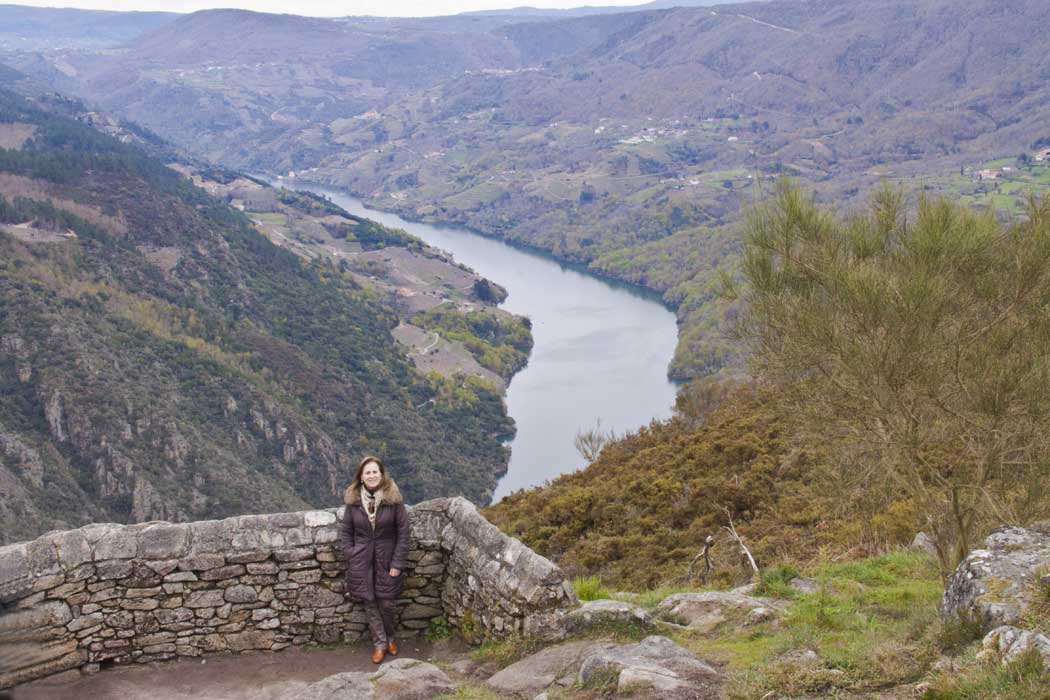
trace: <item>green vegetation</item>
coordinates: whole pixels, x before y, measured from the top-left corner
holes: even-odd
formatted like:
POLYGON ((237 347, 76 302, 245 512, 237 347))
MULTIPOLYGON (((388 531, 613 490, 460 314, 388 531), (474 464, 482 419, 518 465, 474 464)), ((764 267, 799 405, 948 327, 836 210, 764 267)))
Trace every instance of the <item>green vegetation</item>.
POLYGON ((973 660, 972 649, 967 662, 961 671, 937 674, 928 689, 922 696, 922 700, 1046 700, 1050 686, 1050 672, 1046 671, 1041 659, 1031 652, 1007 666, 992 667, 973 660))
POLYGON ((482 366, 509 380, 511 376, 525 366, 533 342, 528 320, 518 317, 498 314, 490 310, 463 312, 449 304, 443 304, 418 314, 410 322, 429 331, 436 331, 447 339, 462 342, 482 366))
MULTIPOLYGON (((884 187, 867 210, 840 221, 785 182, 774 201, 750 216, 743 259, 741 332, 755 350, 753 381, 695 380, 680 392, 674 417, 607 443, 589 466, 540 488, 513 494, 485 511, 494 522, 563 565, 582 599, 598 597, 603 586, 642 591, 629 599, 653 610, 668 594, 691 587, 684 574, 708 535, 714 536, 712 587, 729 587, 752 579, 726 529, 730 519, 761 567, 755 594, 787 601, 779 619, 751 624, 734 619, 713 632, 665 629, 676 640, 728 670, 727 697, 736 700, 770 697, 893 697, 917 692, 928 700, 1044 700, 1050 677, 1033 656, 1006 667, 977 659, 982 629, 974 623, 943 623, 938 614, 945 573, 992 527, 1044 517, 1047 509, 1048 334, 1044 309, 1050 291, 1050 198, 1030 200, 1026 216, 1005 227, 990 216, 941 200, 919 198, 912 214, 900 193, 884 187), (920 528, 937 539, 938 557, 901 550, 920 528), (816 592, 804 593, 790 584, 799 575, 817 579, 816 592)), ((1030 629, 1048 629, 1050 591, 1036 581, 1029 592, 1030 629)))
POLYGON ((690 397, 701 392, 699 387, 685 391, 676 416, 667 422, 654 423, 605 446, 597 460, 583 470, 556 478, 549 486, 513 493, 485 511, 487 518, 541 553, 557 560, 570 576, 600 575, 604 585, 639 590, 673 582, 684 575, 707 535, 714 535, 715 580, 728 583, 746 576, 733 558, 734 547, 722 531, 728 509, 762 567, 782 561, 802 561, 816 556, 818 551, 874 551, 881 543, 906 541, 918 523, 905 507, 890 517, 875 518, 876 506, 861 500, 838 513, 832 506, 836 490, 820 460, 820 450, 795 443, 789 413, 777 407, 774 395, 756 387, 736 389, 719 409, 709 413, 711 401, 690 397))
MULTIPOLYGON (((2 542, 31 537, 49 528, 93 521, 129 521, 155 518, 196 519, 337 504, 355 454, 383 453, 408 499, 460 492, 481 500, 490 490, 507 455, 503 442, 513 433, 499 391, 481 382, 442 380, 417 374, 389 332, 399 321, 388 300, 361 288, 332 262, 304 260, 260 236, 247 218, 140 151, 56 114, 43 112, 15 94, 0 91, 0 120, 34 124, 35 136, 19 151, 0 149, 0 170, 30 179, 30 190, 56 193, 53 200, 23 194, 27 187, 0 193, 0 221, 10 223, 32 221, 40 230, 75 231, 76 237, 32 244, 0 232, 0 392, 0 431, 7 445, 20 445, 8 463, 14 486, 0 506, 2 542), (120 228, 92 222, 121 221, 120 228)), ((358 223, 388 242, 401 238, 376 225, 358 223)))
POLYGON ((908 497, 924 518, 946 577, 985 529, 998 522, 1027 522, 1046 506, 1045 485, 1050 474, 1050 331, 1044 305, 1050 296, 1050 197, 1031 201, 1025 219, 1003 230, 989 214, 981 215, 943 200, 918 199, 915 217, 908 216, 902 193, 886 187, 874 194, 869 212, 840 221, 817 207, 794 186, 784 181, 774 202, 755 211, 749 219, 743 265, 745 314, 739 327, 754 349, 753 366, 759 376, 775 383, 810 441, 834 439, 843 458, 850 457, 843 480, 855 479, 858 469, 876 473, 908 497))
POLYGON ((805 572, 822 582, 819 593, 794 595, 780 622, 729 628, 714 637, 684 633, 681 641, 703 657, 728 663, 730 698, 754 698, 771 691, 789 696, 848 689, 856 692, 893 686, 919 680, 939 654, 937 607, 942 592, 936 566, 927 556, 910 553, 898 552, 839 565, 823 565, 805 572))
POLYGON ((582 576, 574 578, 572 583, 575 594, 580 601, 588 601, 609 598, 611 593, 602 586, 601 576, 593 575, 591 576, 582 576))

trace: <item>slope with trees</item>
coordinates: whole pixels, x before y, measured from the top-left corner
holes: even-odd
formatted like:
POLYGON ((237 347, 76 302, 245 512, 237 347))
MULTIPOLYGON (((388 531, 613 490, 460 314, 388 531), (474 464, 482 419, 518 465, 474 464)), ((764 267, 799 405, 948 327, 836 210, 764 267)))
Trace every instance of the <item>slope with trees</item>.
POLYGON ((484 502, 507 463, 506 439, 514 432, 498 387, 466 377, 424 376, 415 371, 390 333, 400 319, 388 297, 357 284, 350 273, 323 259, 308 262, 268 241, 245 216, 135 146, 124 144, 60 114, 67 103, 33 99, 0 90, 0 125, 21 125, 22 142, 0 150, 0 439, 0 530, 4 541, 22 539, 45 530, 96 521, 182 520, 337 504, 354 460, 371 451, 385 455, 409 499, 457 492, 484 502))

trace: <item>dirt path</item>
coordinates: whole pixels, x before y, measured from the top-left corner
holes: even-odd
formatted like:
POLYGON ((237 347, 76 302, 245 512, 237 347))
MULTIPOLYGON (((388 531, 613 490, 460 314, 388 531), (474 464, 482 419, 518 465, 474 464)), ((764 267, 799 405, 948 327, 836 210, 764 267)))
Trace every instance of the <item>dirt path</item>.
MULTIPOLYGON (((69 700, 73 698, 102 700, 295 700, 305 686, 334 674, 350 671, 371 671, 375 669, 369 658, 371 647, 366 644, 319 650, 288 649, 277 653, 257 652, 238 655, 214 656, 203 659, 185 659, 171 662, 115 667, 91 676, 70 673, 16 687, 12 692, 12 700, 69 700)), ((402 643, 401 657, 421 659, 455 657, 463 650, 448 648, 450 643, 443 643, 438 647, 422 640, 408 639, 402 643)))

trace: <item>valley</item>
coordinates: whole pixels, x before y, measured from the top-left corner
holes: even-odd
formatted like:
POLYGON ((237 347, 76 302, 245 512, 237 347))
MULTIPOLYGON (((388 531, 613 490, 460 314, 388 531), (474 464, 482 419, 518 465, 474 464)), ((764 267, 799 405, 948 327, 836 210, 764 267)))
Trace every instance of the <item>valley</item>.
POLYGON ((737 312, 717 295, 719 275, 733 270, 740 250, 738 225, 742 209, 767 195, 775 178, 787 173, 808 183, 822 201, 855 208, 883 179, 942 192, 940 180, 993 159, 1036 153, 1047 95, 1039 30, 1049 20, 1045 3, 1022 0, 1002 14, 998 2, 857 2, 762 3, 576 16, 472 15, 417 19, 315 19, 213 10, 179 18, 125 44, 116 55, 79 49, 6 55, 11 64, 57 89, 81 96, 153 129, 197 155, 225 165, 331 185, 352 192, 372 206, 412 219, 461 224, 656 291, 678 312, 681 334, 670 375, 681 380, 741 367, 742 356, 726 335, 726 319, 737 312))

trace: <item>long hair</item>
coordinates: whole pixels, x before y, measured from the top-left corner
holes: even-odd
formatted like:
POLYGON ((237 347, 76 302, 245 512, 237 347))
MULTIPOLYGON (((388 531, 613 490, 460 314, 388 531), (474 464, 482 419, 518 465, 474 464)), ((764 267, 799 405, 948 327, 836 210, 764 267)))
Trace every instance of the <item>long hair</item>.
POLYGON ((388 479, 386 467, 378 457, 371 455, 366 455, 360 462, 355 473, 351 488, 358 491, 362 485, 362 476, 364 468, 370 463, 375 463, 378 467, 382 477, 377 489, 383 489, 387 484, 388 479))

